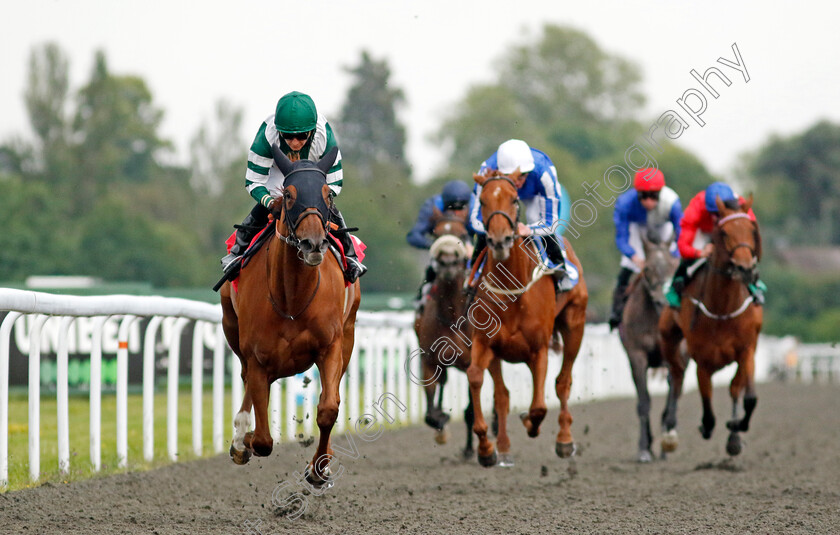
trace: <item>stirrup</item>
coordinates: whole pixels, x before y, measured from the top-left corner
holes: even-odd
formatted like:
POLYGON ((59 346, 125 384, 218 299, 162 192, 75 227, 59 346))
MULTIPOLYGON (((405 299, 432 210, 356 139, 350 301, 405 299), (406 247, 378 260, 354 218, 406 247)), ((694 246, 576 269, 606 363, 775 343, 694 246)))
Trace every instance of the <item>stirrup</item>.
POLYGON ((221 259, 221 263, 223 272, 227 273, 234 264, 242 259, 242 255, 238 255, 231 252, 221 259))

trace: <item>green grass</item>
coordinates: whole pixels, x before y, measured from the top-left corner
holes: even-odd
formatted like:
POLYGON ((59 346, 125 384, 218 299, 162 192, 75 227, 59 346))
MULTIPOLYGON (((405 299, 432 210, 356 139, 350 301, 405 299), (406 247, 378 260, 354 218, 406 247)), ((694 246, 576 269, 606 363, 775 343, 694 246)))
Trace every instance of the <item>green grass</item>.
MULTIPOLYGON (((38 482, 32 483, 29 479, 28 430, 28 399, 25 393, 11 393, 9 403, 9 486, 6 490, 17 490, 39 485, 46 482, 64 483, 117 473, 150 469, 171 463, 167 454, 166 407, 166 393, 159 388, 155 395, 154 410, 154 459, 147 463, 143 457, 142 398, 140 394, 128 394, 128 456, 126 468, 117 468, 116 439, 116 395, 103 393, 101 409, 101 471, 95 472, 92 467, 89 452, 89 397, 85 394, 71 395, 69 400, 70 438, 70 468, 66 475, 58 471, 57 413, 55 396, 42 396, 40 415, 40 474, 38 482)), ((183 461, 197 458, 192 450, 191 388, 182 386, 179 390, 178 415, 178 460, 183 461)), ((208 385, 203 391, 202 434, 203 456, 214 456, 212 440, 212 392, 208 385)), ((229 389, 225 392, 223 425, 225 445, 231 440, 231 398, 229 389)))
MULTIPOLYGON (((10 393, 9 404, 9 484, 7 488, 0 488, 0 493, 38 486, 46 483, 61 484, 119 473, 147 470, 171 464, 167 451, 166 389, 159 385, 156 390, 154 405, 154 457, 150 463, 143 459, 142 400, 141 393, 128 393, 128 455, 126 468, 117 467, 116 442, 116 397, 114 393, 103 393, 101 409, 101 468, 99 472, 92 470, 89 441, 89 396, 85 393, 71 394, 69 400, 69 413, 70 465, 68 473, 63 474, 58 471, 57 417, 55 393, 41 396, 40 415, 40 471, 38 481, 33 483, 29 478, 28 433, 28 400, 25 389, 10 393)), ((193 460, 197 458, 192 449, 191 388, 186 384, 181 384, 179 389, 178 414, 178 461, 193 460)), ((203 391, 202 428, 203 458, 215 455, 212 442, 212 388, 206 384, 203 391)), ((229 386, 225 392, 223 407, 223 426, 224 452, 228 448, 232 435, 231 392, 229 386)), ((281 420, 281 441, 298 440, 304 432, 302 423, 307 416, 302 406, 298 406, 295 416, 298 422, 295 437, 286 436, 285 414, 281 420)), ((400 427, 406 423, 389 424, 380 418, 380 422, 387 428, 400 427)), ((285 411, 285 389, 281 385, 280 394, 284 413, 285 411)), ((317 388, 312 393, 316 405, 319 392, 317 388)), ((360 404, 364 399, 364 390, 360 389, 359 396, 360 404)), ((317 438, 318 430, 313 420, 313 435, 317 438)), ((347 422, 346 430, 353 431, 353 423, 347 422)), ((372 408, 366 408, 359 413, 373 413, 372 408)), ((314 419, 316 411, 315 407, 308 417, 314 419)), ((309 439, 309 434, 301 438, 309 439)))

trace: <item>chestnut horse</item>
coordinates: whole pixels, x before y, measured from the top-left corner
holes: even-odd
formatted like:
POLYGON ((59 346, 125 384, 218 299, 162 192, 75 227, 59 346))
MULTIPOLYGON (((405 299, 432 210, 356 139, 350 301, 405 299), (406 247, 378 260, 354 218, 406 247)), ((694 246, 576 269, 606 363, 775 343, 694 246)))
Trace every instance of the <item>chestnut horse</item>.
POLYGON ((741 452, 740 432, 748 431, 750 419, 757 402, 754 378, 754 355, 763 319, 763 309, 753 298, 747 286, 757 280, 757 266, 761 256, 761 243, 758 225, 748 214, 753 201, 751 196, 743 206, 729 206, 716 199, 720 217, 711 235, 714 251, 708 258, 706 265, 686 286, 679 311, 666 307, 659 319, 662 352, 671 369, 673 383, 665 423, 670 435, 663 438, 663 448, 676 449, 677 400, 680 395, 686 365, 678 354, 678 345, 684 337, 690 357, 696 362, 698 383, 703 409, 700 431, 704 439, 710 439, 715 423, 712 407, 712 375, 734 361, 738 368, 730 385, 730 394, 733 403, 732 418, 727 424, 730 433, 725 450, 732 456, 741 452), (743 393, 744 416, 739 418, 739 402, 743 393))
MULTIPOLYGON (((628 356, 632 377, 637 393, 637 411, 640 427, 637 460, 641 462, 649 462, 653 460, 650 418, 651 399, 647 388, 647 375, 648 369, 666 366, 661 353, 658 338, 658 319, 666 303, 663 286, 676 270, 678 261, 670 252, 671 242, 661 242, 658 233, 649 233, 648 237, 642 236, 645 258, 644 268, 631 281, 626 292, 627 300, 619 327, 619 335, 623 346, 628 356)), ((662 415, 663 423, 667 410, 667 406, 662 415)), ((669 385, 673 384, 669 376, 669 385)), ((666 457, 663 450, 662 458, 666 457)))
MULTIPOLYGON (((446 424, 451 417, 442 409, 443 390, 447 380, 449 366, 466 372, 470 362, 469 348, 461 337, 453 335, 451 328, 466 311, 466 296, 463 291, 464 281, 466 277, 467 262, 471 255, 468 244, 469 236, 466 225, 467 210, 449 210, 441 212, 435 208, 433 219, 433 235, 437 238, 430 248, 431 263, 436 275, 423 305, 416 316, 414 326, 422 356, 423 372, 423 382, 427 401, 425 423, 434 429, 436 442, 443 445, 447 440, 446 424)), ((471 428, 473 421, 471 401, 464 413, 467 429, 467 442, 463 452, 465 458, 473 455, 471 428)))
POLYGON ((502 361, 528 364, 533 380, 532 400, 529 411, 520 416, 529 436, 536 437, 547 410, 544 392, 548 361, 548 351, 554 332, 559 330, 563 343, 563 357, 562 368, 555 382, 556 392, 561 404, 555 450, 560 457, 571 457, 575 450, 571 431, 572 417, 568 407, 573 365, 582 342, 588 296, 581 265, 568 241, 564 239, 568 259, 580 272, 580 280, 574 288, 556 295, 554 282, 542 267, 532 242, 517 235, 517 224, 519 217, 518 191, 514 181, 518 178, 518 171, 509 177, 494 171, 486 175, 474 175, 474 179, 482 188, 479 198, 486 235, 488 254, 475 300, 468 309, 467 316, 473 326, 470 366, 467 371, 475 413, 474 431, 478 438, 478 460, 482 466, 511 466, 513 462, 506 426, 509 407, 509 393, 502 378, 502 361), (485 370, 489 370, 494 382, 494 402, 498 420, 497 451, 487 436, 488 426, 482 414, 480 395, 485 370), (501 281, 506 288, 499 288, 501 281))
POLYGON ((354 341, 355 316, 360 302, 359 282, 347 286, 338 259, 328 251, 328 226, 332 200, 325 174, 336 158, 337 150, 331 151, 317 164, 307 160, 291 162, 274 146, 274 159, 285 178, 283 195, 273 206, 273 234, 240 273, 237 292, 228 281, 222 288, 223 328, 230 347, 240 357, 245 393, 240 410, 234 419, 234 433, 230 454, 236 464, 246 464, 252 455, 267 456, 272 450, 268 413, 269 387, 278 378, 294 376, 316 365, 320 374, 321 388, 316 419, 320 434, 317 450, 306 470, 307 479, 316 487, 329 482, 331 457, 330 434, 338 414, 339 400, 339 383, 348 366, 354 341), (256 418, 256 429, 248 433, 249 413, 253 404, 256 418))

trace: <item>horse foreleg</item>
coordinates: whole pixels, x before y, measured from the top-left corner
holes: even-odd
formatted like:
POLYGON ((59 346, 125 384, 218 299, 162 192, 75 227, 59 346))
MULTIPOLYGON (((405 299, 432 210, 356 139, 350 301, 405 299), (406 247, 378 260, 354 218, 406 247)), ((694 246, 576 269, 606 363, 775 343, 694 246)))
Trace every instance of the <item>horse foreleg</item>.
POLYGON ((340 398, 339 387, 344 368, 340 343, 335 343, 329 349, 325 357, 316 361, 321 381, 321 392, 317 409, 316 421, 320 432, 318 445, 310 465, 307 469, 307 480, 315 486, 319 486, 329 482, 331 477, 330 466, 332 455, 330 448, 330 435, 333 427, 338 417, 340 398))
POLYGON ((428 358, 423 358, 423 386, 426 399, 426 406, 425 423, 434 429, 439 431, 437 415, 435 411, 434 397, 438 383, 442 374, 440 367, 433 362, 428 358))
POLYGON ((637 415, 639 419, 639 438, 637 460, 640 462, 648 462, 652 461, 652 434, 650 426, 650 413, 651 401, 647 385, 647 356, 645 351, 640 349, 628 349, 628 355, 631 367, 632 378, 637 392, 637 415))
POLYGON ((510 467, 514 465, 514 461, 510 451, 510 440, 507 431, 507 418, 509 411, 509 391, 505 385, 502 373, 502 368, 500 359, 494 358, 491 362, 488 369, 494 384, 494 407, 497 424, 496 437, 496 444, 499 456, 498 461, 499 466, 510 467))
POLYGON ((478 439, 478 461, 482 466, 490 467, 496 464, 497 455, 492 443, 487 437, 488 426, 483 415, 480 396, 484 377, 484 373, 493 357, 492 350, 474 341, 471 352, 471 363, 467 371, 471 397, 473 402, 475 419, 473 429, 478 439))
POLYGON ((663 357, 669 368, 669 374, 668 378, 669 388, 665 409, 662 416, 663 437, 661 443, 663 459, 666 452, 675 451, 678 446, 677 421, 677 412, 678 400, 681 394, 687 360, 680 350, 680 345, 683 339, 683 334, 676 321, 674 312, 667 307, 661 314, 658 325, 660 348, 663 357))
POLYGON ((750 418, 757 404, 757 397, 755 393, 754 374, 754 351, 750 349, 743 361, 739 363, 736 374, 730 386, 730 394, 733 402, 732 419, 727 424, 730 434, 727 441, 726 450, 731 455, 737 455, 741 452, 742 446, 739 432, 748 432, 750 418), (742 419, 738 417, 738 404, 741 392, 743 392, 744 415, 742 419))
POLYGON ((250 444, 254 433, 248 431, 250 424, 250 412, 252 407, 252 403, 249 391, 246 389, 240 409, 234 417, 234 433, 230 448, 229 453, 234 463, 241 465, 245 464, 249 461, 252 454, 252 450, 250 444), (247 438, 248 445, 244 444, 247 438))
POLYGON ((555 450, 557 455, 564 458, 573 456, 576 448, 572 437, 571 428, 573 420, 568 404, 572 383, 572 369, 581 345, 584 331, 585 319, 585 301, 583 306, 569 304, 562 314, 562 321, 560 325, 560 331, 563 341, 563 360, 561 370, 555 381, 555 388, 561 407, 558 419, 560 427, 556 439, 555 450))
POLYGON ((474 453, 473 444, 473 427, 475 419, 474 409, 471 391, 468 388, 468 404, 464 411, 464 419, 466 426, 466 442, 463 454, 464 459, 466 460, 472 457, 474 453))
POLYGON ((716 422, 712 405, 712 391, 711 372, 698 364, 697 371, 698 387, 702 402, 703 412, 700 429, 699 429, 704 439, 710 439, 716 422))
POLYGON ((269 389, 269 381, 265 369, 254 360, 248 367, 245 387, 253 403, 255 426, 250 445, 245 441, 246 446, 250 446, 255 455, 265 457, 271 454, 273 447, 273 440, 271 436, 268 415, 269 389))
POLYGON ((547 407, 545 401, 545 380, 547 372, 547 348, 541 348, 537 354, 535 359, 529 362, 528 365, 531 372, 533 392, 532 401, 528 413, 519 415, 527 431, 528 436, 533 438, 539 435, 540 426, 547 412, 547 407))

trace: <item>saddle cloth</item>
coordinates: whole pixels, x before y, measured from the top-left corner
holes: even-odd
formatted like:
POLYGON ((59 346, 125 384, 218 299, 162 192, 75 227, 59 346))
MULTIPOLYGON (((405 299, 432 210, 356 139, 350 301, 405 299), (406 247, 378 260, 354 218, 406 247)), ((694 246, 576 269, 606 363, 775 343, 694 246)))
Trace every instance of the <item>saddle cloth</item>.
MULTIPOLYGON (((271 233, 266 231, 273 227, 273 222, 269 222, 266 226, 255 235, 245 253, 242 255, 240 272, 246 267, 255 253, 260 249, 271 233)), ((343 269, 346 269, 347 263, 341 243, 331 232, 329 238, 331 252, 335 255, 343 269)), ((356 236, 351 234, 350 237, 358 258, 360 262, 364 259, 367 246, 356 236)), ((235 230, 226 241, 227 250, 228 254, 235 243, 236 235, 235 230)), ((239 274, 237 273, 236 277, 231 281, 234 291, 238 293, 238 282, 239 274)), ((345 281, 347 287, 350 284, 345 281)))

